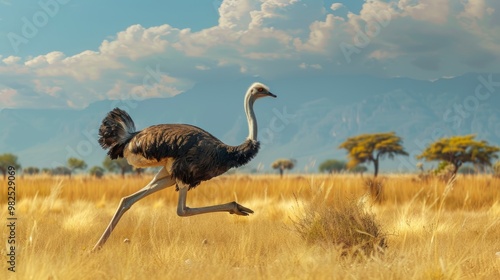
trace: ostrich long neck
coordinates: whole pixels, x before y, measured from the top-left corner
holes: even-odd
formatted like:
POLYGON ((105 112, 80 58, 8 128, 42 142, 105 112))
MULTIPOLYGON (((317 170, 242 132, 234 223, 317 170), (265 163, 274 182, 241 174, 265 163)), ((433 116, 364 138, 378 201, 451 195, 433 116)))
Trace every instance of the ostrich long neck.
POLYGON ((257 141, 257 133, 258 131, 256 118, 254 113, 253 106, 255 100, 249 92, 246 93, 244 105, 248 123, 249 131, 248 139, 255 141, 257 141))
MULTIPOLYGON (((249 134, 247 140, 241 144, 237 146, 227 146, 227 151, 224 153, 226 157, 224 160, 225 167, 229 168, 242 166, 247 163, 253 158, 255 157, 258 152, 259 148, 259 143, 257 140, 257 123, 253 109, 253 105, 256 98, 250 93, 251 89, 250 88, 245 96, 244 103, 244 107, 248 122, 249 134)), ((223 172, 227 171, 227 169, 223 168, 223 172)))

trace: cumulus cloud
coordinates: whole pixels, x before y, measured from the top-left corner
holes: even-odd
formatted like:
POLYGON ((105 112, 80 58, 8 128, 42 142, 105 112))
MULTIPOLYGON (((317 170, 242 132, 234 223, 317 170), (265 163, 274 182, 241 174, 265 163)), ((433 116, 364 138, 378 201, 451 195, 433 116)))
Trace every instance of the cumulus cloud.
POLYGON ((169 45, 169 42, 177 40, 182 30, 174 28, 167 24, 155 27, 145 28, 140 25, 135 25, 131 26, 124 31, 118 33, 115 39, 111 41, 104 40, 99 49, 100 53, 106 56, 115 57, 127 57, 134 61, 144 57, 163 53, 169 45))
POLYGON ((56 51, 33 57, 0 56, 0 98, 6 106, 17 107, 83 107, 97 100, 106 99, 168 97, 181 93, 203 79, 214 80, 245 76, 258 76, 270 79, 280 76, 290 78, 309 72, 329 74, 336 73, 357 73, 430 79, 446 76, 455 76, 474 71, 487 72, 500 72, 500 0, 468 0, 460 1, 438 0, 366 0, 360 11, 352 12, 340 2, 324 7, 324 1, 272 0, 223 0, 219 8, 219 19, 217 25, 197 31, 176 28, 167 23, 147 28, 140 25, 133 25, 107 39, 93 49, 69 56, 62 52, 56 51))
POLYGON ((460 15, 465 17, 478 19, 482 19, 485 15, 486 13, 490 14, 490 13, 494 12, 495 9, 486 5, 486 1, 484 0, 470 0, 465 3, 465 6, 463 11, 460 15))
POLYGON ((299 64, 299 68, 304 69, 315 69, 319 70, 323 68, 320 64, 309 64, 302 62, 304 63, 299 64))
POLYGON ((37 67, 44 66, 56 63, 56 62, 60 62, 65 56, 62 52, 56 51, 55 52, 51 52, 45 55, 41 55, 27 60, 25 61, 25 65, 31 67, 37 67))
POLYGON ((11 106, 15 105, 15 101, 13 100, 17 93, 18 92, 14 89, 10 88, 5 88, 1 89, 0 87, 0 100, 3 106, 11 106))
POLYGON ((447 22, 449 18, 451 5, 449 0, 422 0, 418 1, 406 0, 402 0, 398 2, 398 7, 401 11, 403 16, 408 16, 412 19, 416 21, 430 22, 436 24, 443 24, 447 22))
POLYGON ((34 82, 34 90, 37 92, 44 94, 44 93, 50 96, 55 97, 59 97, 58 93, 62 91, 62 87, 57 85, 56 83, 50 84, 49 84, 47 80, 44 80, 36 79, 32 82, 34 82))
POLYGON ((196 65, 195 67, 196 69, 204 71, 205 70, 210 70, 211 68, 205 65, 196 65))
POLYGON ((18 63, 21 59, 20 57, 14 56, 10 56, 2 60, 3 63, 7 65, 13 65, 18 63))
POLYGON ((333 3, 330 7, 331 10, 334 11, 335 11, 343 7, 343 4, 341 3, 333 3))

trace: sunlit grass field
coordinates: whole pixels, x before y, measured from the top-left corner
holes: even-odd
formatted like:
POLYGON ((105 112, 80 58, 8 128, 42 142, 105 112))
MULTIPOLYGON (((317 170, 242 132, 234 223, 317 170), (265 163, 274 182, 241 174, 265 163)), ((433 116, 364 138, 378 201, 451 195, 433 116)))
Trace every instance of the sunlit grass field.
MULTIPOLYGON (((376 204, 367 193, 367 177, 348 175, 287 175, 282 179, 273 175, 234 175, 218 177, 206 182, 189 192, 187 203, 191 208, 235 201, 255 211, 253 215, 246 217, 217 213, 181 218, 176 215, 177 193, 173 187, 156 193, 138 202, 124 216, 101 251, 89 253, 112 217, 121 198, 136 191, 149 182, 151 175, 138 177, 108 176, 101 179, 86 177, 49 177, 37 176, 16 178, 17 189, 16 273, 7 270, 7 246, 8 228, 3 225, 0 233, 5 245, 1 249, 1 266, 0 279, 500 279, 500 199, 500 180, 487 175, 479 176, 459 176, 453 184, 434 179, 423 182, 410 175, 381 176, 382 195, 376 204), (304 239, 297 226, 307 214, 315 209, 338 207, 341 203, 361 205, 363 211, 372 214, 384 236, 387 247, 369 254, 345 254, 345 247, 334 243, 304 239)), ((2 193, 0 203, 1 223, 7 224, 6 181, 1 179, 2 193)))

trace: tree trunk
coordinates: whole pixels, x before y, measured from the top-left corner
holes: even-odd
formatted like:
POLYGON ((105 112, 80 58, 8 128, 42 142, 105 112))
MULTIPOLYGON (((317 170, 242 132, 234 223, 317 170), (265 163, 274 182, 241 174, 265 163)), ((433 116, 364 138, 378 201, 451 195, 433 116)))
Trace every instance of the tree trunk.
POLYGON ((451 175, 456 176, 457 173, 459 168, 460 168, 462 164, 460 163, 452 163, 454 167, 453 172, 453 174, 451 175))
POLYGON ((281 179, 283 177, 283 173, 284 169, 283 168, 279 168, 280 176, 281 179))
POLYGON ((376 178, 378 174, 379 166, 379 160, 377 155, 377 158, 373 160, 374 164, 374 178, 376 178))

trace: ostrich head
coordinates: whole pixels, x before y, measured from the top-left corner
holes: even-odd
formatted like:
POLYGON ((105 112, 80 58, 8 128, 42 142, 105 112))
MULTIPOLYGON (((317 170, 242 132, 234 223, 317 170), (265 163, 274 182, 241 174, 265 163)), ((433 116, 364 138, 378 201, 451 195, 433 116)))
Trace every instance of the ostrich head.
POLYGON ((255 100, 259 98, 269 96, 274 98, 278 97, 276 95, 270 92, 268 87, 265 85, 261 83, 256 82, 251 85, 248 91, 248 94, 253 98, 251 99, 255 100))

